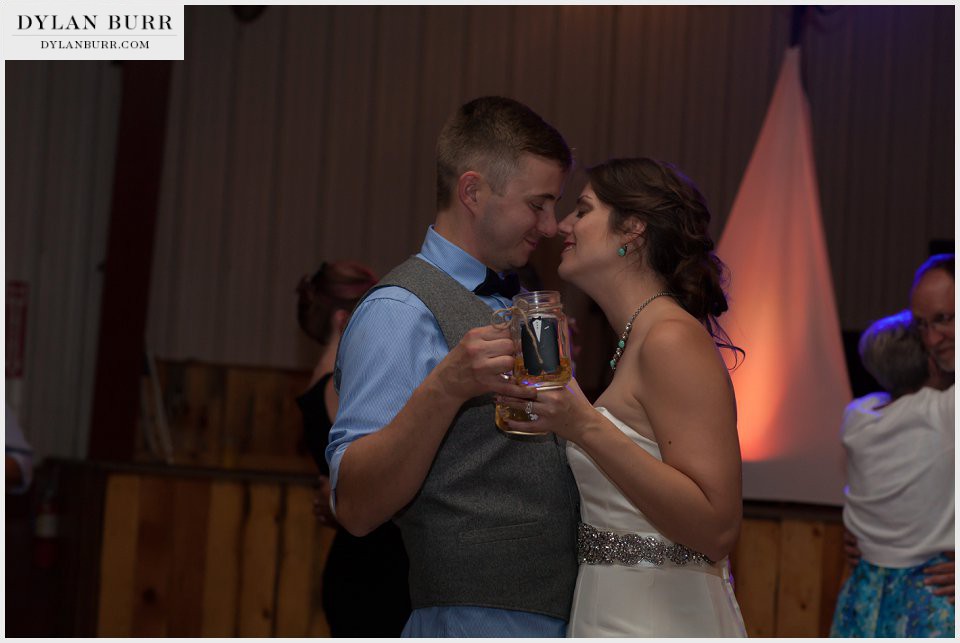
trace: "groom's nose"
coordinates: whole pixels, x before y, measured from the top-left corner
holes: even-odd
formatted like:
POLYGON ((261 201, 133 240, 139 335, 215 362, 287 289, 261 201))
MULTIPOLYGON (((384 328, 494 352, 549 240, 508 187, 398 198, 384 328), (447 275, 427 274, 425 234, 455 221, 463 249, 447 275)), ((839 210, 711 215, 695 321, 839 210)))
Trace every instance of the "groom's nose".
POLYGON ((550 212, 545 209, 545 210, 540 213, 537 225, 537 230, 543 237, 550 238, 557 234, 558 226, 554 213, 550 212))
POLYGON ((559 232, 564 235, 568 235, 572 232, 573 226, 575 222, 575 214, 576 213, 572 212, 562 219, 558 226, 559 232))

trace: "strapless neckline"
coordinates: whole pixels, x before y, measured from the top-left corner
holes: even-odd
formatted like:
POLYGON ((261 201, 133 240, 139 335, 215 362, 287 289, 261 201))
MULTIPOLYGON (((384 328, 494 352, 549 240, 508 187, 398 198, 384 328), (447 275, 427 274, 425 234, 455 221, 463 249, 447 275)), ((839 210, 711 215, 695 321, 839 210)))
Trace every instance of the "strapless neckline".
POLYGON ((623 432, 633 435, 657 450, 659 456, 659 444, 655 441, 641 434, 630 426, 618 418, 605 406, 595 406, 594 409, 602 414, 623 432))

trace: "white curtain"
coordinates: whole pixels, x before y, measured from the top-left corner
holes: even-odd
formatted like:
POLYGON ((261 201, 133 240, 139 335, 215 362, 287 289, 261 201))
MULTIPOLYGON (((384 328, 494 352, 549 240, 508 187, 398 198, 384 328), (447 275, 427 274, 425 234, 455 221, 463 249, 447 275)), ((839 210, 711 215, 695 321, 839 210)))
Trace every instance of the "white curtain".
POLYGON ((842 504, 843 462, 838 430, 842 412, 851 395, 823 227, 812 142, 810 110, 801 82, 799 47, 786 52, 774 94, 758 140, 717 250, 732 272, 729 290, 730 313, 721 318, 733 342, 746 351, 746 357, 732 373, 738 404, 738 424, 744 461, 744 498, 831 504, 842 504))

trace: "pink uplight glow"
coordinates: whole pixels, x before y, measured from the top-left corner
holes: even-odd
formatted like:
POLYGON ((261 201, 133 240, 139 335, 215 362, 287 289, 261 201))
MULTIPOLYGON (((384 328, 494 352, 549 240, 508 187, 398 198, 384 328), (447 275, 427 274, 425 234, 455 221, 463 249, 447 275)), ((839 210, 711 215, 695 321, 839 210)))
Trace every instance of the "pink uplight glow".
POLYGON ((788 49, 765 121, 718 247, 718 254, 730 269, 729 297, 730 312, 720 319, 734 343, 746 350, 746 358, 732 374, 738 405, 738 423, 744 467, 744 497, 835 504, 842 500, 843 472, 838 430, 843 411, 851 396, 820 210, 808 104, 800 79, 800 49, 788 49))

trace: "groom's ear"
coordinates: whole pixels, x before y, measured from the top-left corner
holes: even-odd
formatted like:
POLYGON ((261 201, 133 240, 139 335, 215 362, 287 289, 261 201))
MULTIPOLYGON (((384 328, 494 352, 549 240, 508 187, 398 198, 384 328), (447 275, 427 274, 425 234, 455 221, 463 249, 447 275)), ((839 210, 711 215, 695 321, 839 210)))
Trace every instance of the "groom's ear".
POLYGON ((457 185, 457 197, 461 204, 469 211, 476 215, 480 210, 483 194, 483 180, 478 172, 471 170, 463 173, 459 178, 457 185))

